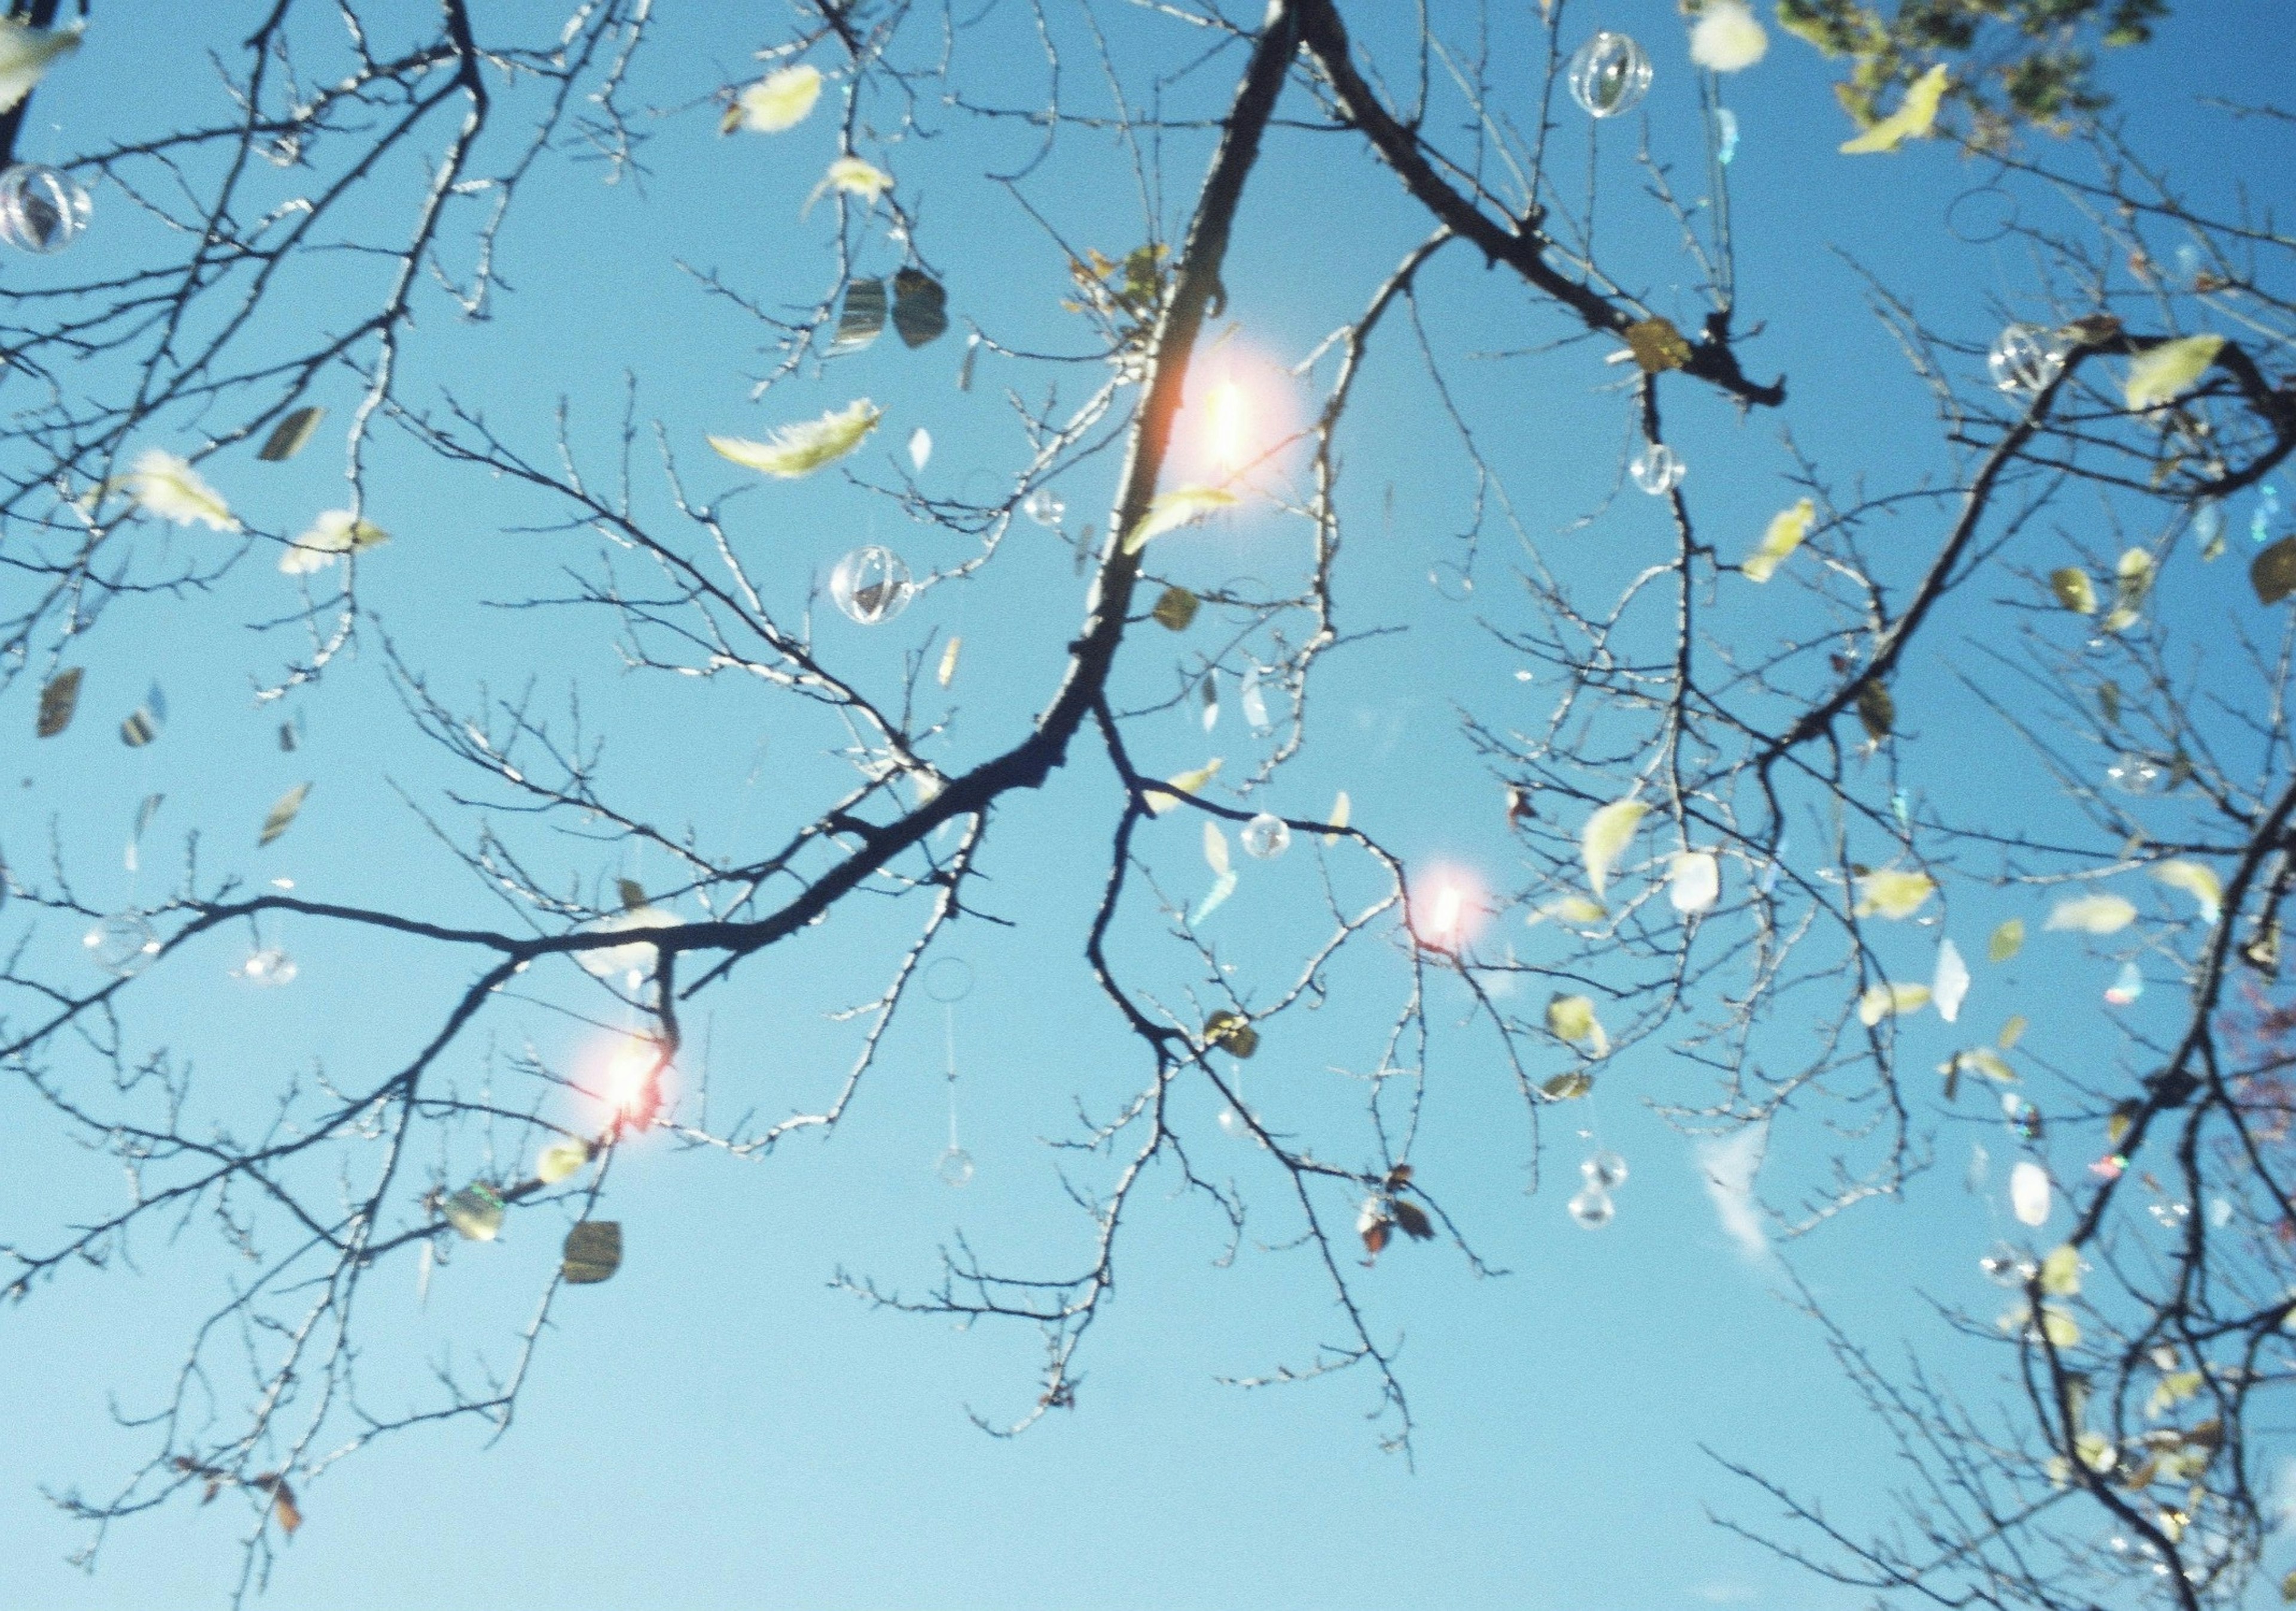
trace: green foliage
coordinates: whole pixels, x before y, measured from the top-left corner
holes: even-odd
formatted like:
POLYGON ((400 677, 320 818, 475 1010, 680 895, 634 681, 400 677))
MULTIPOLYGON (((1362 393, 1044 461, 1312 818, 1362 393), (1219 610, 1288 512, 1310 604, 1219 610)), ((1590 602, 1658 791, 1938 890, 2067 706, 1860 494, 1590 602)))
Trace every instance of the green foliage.
POLYGON ((2155 22, 2168 12, 2168 0, 1899 0, 1894 10, 1854 0, 1777 0, 1780 26, 1829 55, 1850 58, 1850 76, 1836 87, 1837 96, 1862 128, 1878 119, 1892 89, 1907 86, 1932 64, 1944 61, 1953 76, 1949 99, 1968 113, 1969 135, 1983 146, 2004 145, 2022 125, 2061 133, 2077 119, 2110 103, 2095 82, 2095 47, 2123 47, 2147 43, 2155 22))

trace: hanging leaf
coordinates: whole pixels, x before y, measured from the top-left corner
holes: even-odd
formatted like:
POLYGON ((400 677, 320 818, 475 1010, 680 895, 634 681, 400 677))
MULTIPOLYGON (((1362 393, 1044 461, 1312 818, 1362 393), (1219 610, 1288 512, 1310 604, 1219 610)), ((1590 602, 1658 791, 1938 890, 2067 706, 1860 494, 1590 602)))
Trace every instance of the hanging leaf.
POLYGON ((2119 632, 2133 622, 2152 588, 2157 568, 2152 555, 2144 549, 2133 547, 2125 551, 2116 566, 2116 607, 2100 625, 2106 632, 2119 632))
POLYGON ((84 24, 58 29, 34 27, 14 17, 0 19, 0 113, 11 111, 22 102, 48 69, 57 61, 79 49, 84 24))
POLYGON ((1653 374, 1680 369, 1691 360, 1693 348, 1670 321, 1660 315, 1628 324, 1619 332, 1642 372, 1653 374))
POLYGON ((882 413, 865 397, 839 411, 829 411, 815 421, 795 422, 779 429, 767 443, 715 436, 707 438, 710 446, 722 456, 736 463, 780 478, 797 478, 811 473, 855 451, 882 418, 882 413))
POLYGON ((284 1533, 291 1536, 300 1527, 303 1519, 291 1486, 277 1473, 264 1473, 249 1479, 249 1485, 268 1495, 271 1501, 269 1513, 284 1533))
POLYGON ((2217 874, 2210 866, 2196 861, 2180 858, 2156 863, 2150 871, 2156 881, 2190 895, 2199 906, 2201 916, 2210 923, 2217 921, 2221 912, 2222 887, 2217 874))
POLYGON ((1374 1261, 1390 1239, 1393 1223, 1386 1214, 1386 1199, 1375 1194, 1365 1198, 1359 1210, 1356 1229, 1366 1250, 1367 1259, 1374 1261))
POLYGON ((2013 1210, 2017 1219, 2025 1225, 2038 1228, 2048 1220, 2051 1206, 2051 1182, 2045 1170, 2030 1159, 2019 1161, 2011 1173, 2010 1190, 2013 1210))
POLYGON ((1742 563, 1741 571, 1749 581, 1767 584, 1779 565, 1802 544, 1816 514, 1814 501, 1805 498, 1772 518, 1757 549, 1742 563))
POLYGON ((1604 894, 1611 870, 1630 842, 1638 825, 1649 808, 1645 804, 1629 797, 1596 809, 1589 817, 1582 831, 1582 856, 1591 888, 1598 899, 1604 894))
POLYGON ((1855 879, 1857 897, 1853 911, 1859 917, 1877 915, 1889 920, 1901 920, 1915 914, 1936 889, 1935 882, 1928 874, 1917 871, 1882 869, 1857 876, 1855 879))
POLYGON ((1928 137, 1931 134, 1940 102, 1949 84, 1948 70, 1942 63, 1931 67, 1909 86, 1898 110, 1838 147, 1841 154, 1868 154, 1895 151, 1906 138, 1928 137))
POLYGON ((2028 1020, 2024 1015, 2017 1014, 2011 1016, 2005 1023, 1997 1038, 1997 1044, 2004 1051, 2011 1050, 2018 1043, 2028 1026, 2028 1020))
POLYGON ((584 1220, 571 1227, 563 1244, 562 1274, 567 1284, 594 1284, 608 1280, 619 1271, 622 1257, 622 1231, 619 1222, 598 1222, 584 1220))
POLYGON ((2109 678, 2099 683, 2097 693, 2101 713, 2108 725, 2119 725, 2122 712, 2122 697, 2118 683, 2109 678))
POLYGON ((1583 895, 1571 894, 1544 904, 1527 916, 1526 924, 1532 926, 1549 919, 1580 927, 1600 924, 1608 915, 1605 906, 1583 895))
POLYGON ((623 877, 617 879, 617 895, 625 911, 634 911, 646 907, 649 903, 641 883, 623 877))
POLYGON ((1152 618, 1174 634, 1185 631, 1198 614, 1200 601, 1191 591, 1177 586, 1167 586, 1151 610, 1152 618))
POLYGON ((881 335, 886 324, 889 307, 885 284, 881 278, 855 279, 847 288, 839 323, 827 354, 831 358, 865 350, 881 335))
POLYGON ((969 392, 972 387, 977 356, 981 344, 981 337, 976 331, 968 339, 960 364, 955 385, 961 392, 969 392))
POLYGON ((1246 1017, 1234 1010, 1221 1010, 1212 1014, 1206 1021, 1203 1031, 1204 1043, 1210 1048, 1223 1048, 1238 1059, 1249 1059, 1256 1051, 1259 1043, 1259 1035, 1246 1017))
POLYGON ((893 321, 898 335, 913 350, 939 339, 948 328, 946 290, 936 279, 916 268, 905 267, 895 274, 893 321))
POLYGON ((1674 855, 1669 876, 1669 901, 1677 912, 1687 917, 1710 910, 1719 897, 1719 858, 1710 852, 1684 852, 1674 855))
POLYGON ((442 1215, 452 1228, 465 1239, 491 1242, 498 1234, 505 1217, 504 1201, 488 1182, 476 1182, 448 1197, 441 1206, 442 1215))
POLYGON ((1933 997, 1939 1017, 1948 1023, 1956 1021, 1960 1009, 1972 983, 1972 977, 1964 961, 1950 937, 1941 939, 1931 987, 1933 997))
POLYGON ((936 675, 938 685, 944 689, 950 685, 956 669, 963 642, 962 637, 953 635, 946 645, 939 664, 936 675))
POLYGON ((1333 806, 1327 820, 1329 830, 1324 836, 1323 842, 1326 845, 1334 844, 1341 836, 1342 832, 1349 825, 1350 814, 1350 801, 1347 791, 1342 789, 1336 794, 1333 806))
POLYGON ((2112 894, 2098 894, 2060 901, 2053 909, 2044 927, 2050 931, 2075 931, 2100 936, 2113 933, 2127 926, 2136 915, 2135 907, 2124 898, 2112 894))
POLYGON ((2132 363, 2125 388, 2125 402, 2130 412, 2141 412, 2168 404, 2194 385, 2216 359, 2225 345, 2225 337, 2215 335, 2198 335, 2165 341, 2139 354, 2132 363))
POLYGON ((318 406, 303 406, 291 411, 278 421, 257 453, 258 461, 271 462, 283 462, 293 458, 308 445, 325 414, 325 409, 318 406))
POLYGON ((269 846, 287 831, 301 808, 312 785, 306 781, 290 789, 275 803, 267 814, 259 833, 258 848, 269 846))
POLYGON ((282 552, 277 568, 285 575, 310 574, 335 563, 341 556, 389 542, 390 533, 345 510, 322 511, 315 519, 311 527, 294 539, 282 552))
POLYGON ((536 1177, 545 1184, 555 1184, 578 1172, 590 1160, 591 1149, 587 1142, 578 1138, 560 1141, 544 1149, 539 1156, 536 1169, 536 1177))
POLYGON ((1988 943, 1988 957, 1991 961, 1997 964, 2010 961, 2021 950, 2025 939, 2025 925, 2022 918, 2011 918, 1999 925, 1993 932, 1988 943))
POLYGON ((1137 552, 1152 539, 1238 504, 1236 495, 1219 488, 1207 486, 1188 486, 1154 496, 1139 520, 1125 538, 1123 551, 1128 554, 1137 552))
POLYGON ((154 793, 147 796, 140 805, 135 822, 134 838, 139 841, 148 829, 149 825, 164 801, 164 794, 154 793))
POLYGON ((1239 705, 1247 724, 1256 733, 1265 733, 1273 727, 1261 682, 1260 669, 1256 661, 1248 665, 1240 681, 1239 705))
POLYGON ((148 690, 144 702, 121 723, 120 734, 123 743, 131 748, 141 748, 152 742, 164 728, 167 720, 168 707, 163 691, 155 682, 148 690))
POLYGON ((1877 1026, 1883 1018, 1916 1012, 1931 1001, 1931 987, 1923 985, 1882 984, 1870 987, 1863 993, 1858 1002, 1857 1014, 1861 1023, 1869 1028, 1877 1026))
POLYGON ((1893 699, 1886 686, 1881 681, 1869 679, 1860 685, 1856 700, 1857 713, 1869 737, 1876 742, 1890 736, 1893 730, 1896 712, 1893 699))
POLYGON ((892 176, 860 157, 848 154, 833 160, 806 203, 807 210, 823 195, 833 190, 859 197, 871 206, 894 184, 892 176))
POLYGON ((1554 994, 1546 1010, 1546 1023, 1551 1033, 1565 1042, 1586 1048, 1593 1058, 1607 1057, 1610 1048, 1607 1034, 1596 1016, 1592 1000, 1585 995, 1554 994))
POLYGON ((1594 1082, 1591 1075, 1583 1071, 1573 1071, 1554 1076, 1544 1082, 1538 1089, 1547 1099, 1559 1101, 1577 1100, 1587 1096, 1593 1088, 1594 1082))
POLYGON ((2276 976, 2280 955, 2282 929, 2279 920, 2276 918, 2260 925, 2253 937, 2243 945, 2243 957, 2251 968, 2268 976, 2276 976))
POLYGON ((817 69, 808 64, 797 64, 778 70, 742 90, 727 110, 720 132, 731 134, 737 127, 753 132, 772 133, 783 132, 803 121, 815 108, 822 89, 823 77, 817 69))
POLYGON ((1435 1236, 1434 1226, 1426 1213, 1414 1204, 1402 1198, 1390 1198, 1390 1209, 1396 1225, 1413 1239, 1430 1240, 1435 1236))
POLYGON ((178 525, 204 524, 215 531, 237 532, 241 526, 221 497, 184 459, 154 447, 143 452, 119 484, 144 511, 178 525))
POLYGON ((2259 552, 2251 562, 2250 575, 2252 586, 2259 601, 2267 606, 2276 604, 2296 591, 2296 536, 2282 538, 2259 552))
POLYGON ((85 668, 70 667, 58 674, 48 681, 42 689, 36 720, 36 737, 45 739, 60 735, 68 728, 75 714, 85 668))
POLYGON ((2053 571, 2050 576, 2051 588, 2059 603, 2066 609, 2085 616, 2094 614, 2097 607, 2097 597, 2092 579, 2083 568, 2069 567, 2053 571))
POLYGON ((1162 786, 1149 786, 1143 790, 1144 806, 1151 815, 1158 815, 1177 805, 1181 795, 1193 796, 1201 791, 1219 771, 1223 761, 1216 756, 1204 766, 1173 776, 1162 786))

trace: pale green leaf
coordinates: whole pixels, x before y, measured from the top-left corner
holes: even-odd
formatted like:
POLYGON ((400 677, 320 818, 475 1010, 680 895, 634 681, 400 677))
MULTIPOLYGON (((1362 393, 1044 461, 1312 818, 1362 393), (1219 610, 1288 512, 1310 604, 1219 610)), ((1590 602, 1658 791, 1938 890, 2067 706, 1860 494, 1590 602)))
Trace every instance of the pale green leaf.
POLYGON ((784 131, 803 121, 813 111, 822 89, 823 77, 817 69, 808 63, 782 68, 739 92, 731 121, 750 132, 774 133, 784 131))
POLYGON ((2132 363, 2125 388, 2125 402, 2130 412, 2140 412, 2167 404, 2194 385, 2218 356, 2226 341, 2222 336, 2208 334, 2167 340, 2138 355, 2132 363))
POLYGON ((1582 855, 1590 887, 1597 899, 1604 894, 1611 870, 1628 845, 1649 806, 1629 797, 1601 807, 1589 815, 1582 832, 1582 855))
POLYGON ((795 422, 779 429, 767 442, 761 443, 742 438, 711 436, 707 440, 718 454, 738 464, 781 478, 797 478, 811 473, 854 452, 881 421, 882 413, 864 397, 840 410, 831 411, 814 421, 795 422))
POLYGON ((2103 893, 2062 900, 2054 907, 2044 927, 2052 931, 2073 931, 2102 936, 2116 932, 2134 920, 2136 914, 2134 905, 2119 895, 2103 893))
POLYGON ((1934 881, 1926 874, 1916 871, 1882 869, 1857 878, 1857 898, 1854 912, 1859 917, 1877 915, 1886 919, 1900 920, 1910 916, 1924 904, 1936 888, 1934 881))
POLYGON ((1220 488, 1206 486, 1180 487, 1155 497, 1124 540, 1124 552, 1136 553, 1153 538, 1238 504, 1237 496, 1220 488))
POLYGON ((2213 924, 2220 914, 2223 889, 2216 871, 2206 864, 2194 860, 2179 858, 2155 864, 2151 870, 2152 876, 2161 883, 2190 895, 2194 899, 2204 920, 2213 924))
POLYGON ((1813 500, 1805 498, 1773 517, 1758 548, 1742 563, 1741 571, 1751 581, 1766 584, 1780 563, 1802 544, 1816 513, 1813 500))
POLYGON ((1893 151, 1908 137, 1927 137, 1931 134, 1940 102, 1950 82, 1946 66, 1934 65, 1909 86, 1898 109, 1838 148, 1842 154, 1866 154, 1893 151))

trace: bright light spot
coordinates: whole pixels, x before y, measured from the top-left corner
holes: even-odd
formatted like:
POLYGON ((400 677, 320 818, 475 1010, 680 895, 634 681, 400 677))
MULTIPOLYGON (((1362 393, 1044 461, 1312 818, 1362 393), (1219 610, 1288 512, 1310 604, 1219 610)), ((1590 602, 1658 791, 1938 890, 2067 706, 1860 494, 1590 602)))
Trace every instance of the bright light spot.
POLYGON ((599 1082, 601 1096, 610 1108, 641 1128, 651 1124, 662 1101, 661 1079, 668 1070, 657 1071, 663 1053, 660 1043, 642 1034, 623 1035, 606 1059, 599 1082))
POLYGON ((1215 386, 1209 402, 1209 429, 1215 462, 1224 470, 1234 470, 1249 457, 1250 446, 1245 397, 1240 385, 1231 377, 1215 386))
POLYGON ((1464 869, 1439 866, 1419 879, 1414 912, 1414 928, 1423 944, 1445 951, 1459 952, 1477 935, 1488 914, 1479 879, 1464 869))

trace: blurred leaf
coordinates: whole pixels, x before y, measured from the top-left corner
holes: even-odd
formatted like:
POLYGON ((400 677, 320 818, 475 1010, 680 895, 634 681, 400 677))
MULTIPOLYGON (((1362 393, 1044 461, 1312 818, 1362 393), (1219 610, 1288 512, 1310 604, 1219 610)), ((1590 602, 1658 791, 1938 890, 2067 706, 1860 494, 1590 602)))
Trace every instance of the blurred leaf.
POLYGON ((936 675, 937 683, 944 690, 950 686, 957 666, 963 641, 962 637, 953 635, 947 642, 939 661, 936 675))
POLYGON ((2216 359, 2225 344, 2225 338, 2216 335, 2197 335, 2163 341, 2135 357, 2126 383, 2125 402, 2130 412, 2141 412, 2167 404, 2194 385, 2216 359))
POLYGON ((1231 860, 1227 841, 1218 819, 1207 817, 1203 825, 1203 850, 1207 864, 1216 875, 1226 875, 1231 870, 1231 860))
POLYGON ((1235 495, 1220 488, 1206 486, 1187 486, 1157 495, 1123 541, 1124 553, 1136 553, 1152 539, 1235 505, 1239 502, 1235 495))
POLYGON ((219 494, 200 476, 187 460, 155 447, 144 451, 119 483, 141 509, 152 515, 178 525, 203 524, 215 531, 235 532, 242 528, 219 494))
POLYGON ((2055 1247, 2042 1262, 2038 1274, 2043 1292, 2054 1296, 2070 1296, 2078 1295, 2080 1289, 2080 1260, 2077 1249, 2069 1243, 2055 1247))
POLYGON ((165 797, 159 792, 146 796, 138 808, 135 824, 134 838, 139 840, 147 830, 151 822, 162 804, 165 797))
POLYGON ((916 268, 904 267, 895 274, 893 319, 897 333, 906 346, 914 350, 940 337, 948 328, 946 290, 939 282, 916 268))
POLYGON ((1554 994, 1546 1010, 1548 1030, 1564 1042, 1584 1047, 1593 1058, 1606 1057, 1610 1048, 1607 1035, 1595 1013, 1592 1000, 1585 995, 1554 994))
POLYGON ((1711 852, 1683 852, 1673 856, 1669 875, 1669 899, 1675 910, 1686 916, 1703 912, 1712 907, 1719 897, 1719 862, 1711 852))
POLYGON ((1212 885, 1187 918, 1190 927, 1199 927, 1233 895, 1239 884, 1238 875, 1232 871, 1224 871, 1217 876, 1212 885))
POLYGON ((2101 712, 2108 724, 2116 725, 2120 723, 2122 710, 2121 694, 2118 683, 2107 678, 2100 683, 2097 691, 2101 712))
POLYGON ((1997 1044, 2004 1051, 2013 1049, 2022 1036, 2028 1026, 2028 1020, 2023 1014, 2013 1014, 2005 1021, 1997 1038, 1997 1044))
POLYGON ((819 419, 784 425, 767 442, 713 436, 707 438, 710 446, 722 456, 736 463, 780 478, 797 478, 811 473, 856 450, 882 418, 882 412, 863 397, 842 410, 825 412, 819 419))
POLYGON ((2060 604, 2066 609, 2085 616, 2095 613, 2097 606, 2097 597, 2093 582, 2086 571, 2079 568, 2068 567, 2053 571, 2050 576, 2051 588, 2060 604))
POLYGON ((1254 1055, 1259 1043, 1259 1035, 1246 1017, 1232 1010, 1221 1010, 1212 1014, 1205 1022, 1203 1038, 1207 1047, 1223 1048, 1238 1059, 1248 1059, 1254 1055))
POLYGON ((871 345, 882 333, 887 322, 889 302, 883 281, 874 277, 854 280, 848 285, 837 329, 826 356, 835 357, 860 351, 871 345))
POLYGON ((587 1142, 579 1139, 570 1139, 553 1144, 539 1154, 536 1171, 537 1178, 545 1184, 554 1184, 576 1173, 590 1160, 591 1149, 587 1142))
POLYGON ((1973 1048, 1957 1053, 1951 1066, 1955 1071, 1973 1073, 1998 1084, 2017 1084, 2019 1078, 2008 1063, 1996 1051, 1988 1048, 1973 1048))
POLYGON ((40 694, 36 724, 36 737, 44 739, 60 735, 67 729, 73 719, 82 683, 84 667, 70 667, 58 674, 46 683, 40 694))
POLYGON ((2251 585, 2259 601, 2268 606, 2277 603, 2296 591, 2296 536, 2278 540, 2257 554, 2251 566, 2251 585))
MULTIPOLYGON (((2060 1307, 2044 1304, 2040 1319, 2040 1329, 2049 1343, 2059 1350, 2073 1348, 2080 1343, 2081 1331, 2070 1315, 2060 1307)), ((2075 1442, 2083 1461, 2097 1471, 2109 1470, 2118 1459, 2112 1444, 2101 1433, 2083 1433, 2075 1442)))
POLYGON ((1653 374, 1683 368, 1693 354, 1690 344, 1669 319, 1656 316, 1626 325, 1619 333, 1628 346, 1638 367, 1644 372, 1653 374))
POLYGON ((1914 914, 1937 888, 1930 875, 1917 871, 1882 869, 1864 874, 1855 879, 1857 896, 1853 914, 1861 917, 1877 915, 1888 920, 1902 920, 1914 914))
POLYGON ((1412 1239, 1421 1240, 1431 1239, 1436 1234, 1429 1216, 1419 1207, 1406 1199, 1396 1198, 1390 1203, 1390 1211, 1397 1226, 1412 1239))
POLYGON ((1543 1083, 1540 1089, 1544 1095, 1554 1100, 1569 1100, 1583 1098, 1592 1091, 1594 1083, 1591 1075, 1582 1071, 1572 1071, 1554 1076, 1543 1083))
POLYGON ((644 907, 649 904, 643 886, 635 880, 625 878, 617 879, 617 893, 623 909, 633 911, 644 907))
POLYGON ((2053 909, 2044 927, 2050 931, 2074 931, 2101 936, 2116 932, 2128 924, 2136 915, 2135 907, 2124 898, 2112 894, 2098 894, 2060 901, 2053 909))
POLYGON ((287 831, 301 808, 312 785, 306 781, 290 789, 275 803, 266 815, 259 833, 258 848, 269 846, 287 831))
POLYGON ((1167 586, 1151 610, 1152 618, 1174 634, 1185 631, 1196 617, 1200 604, 1198 598, 1189 590, 1177 586, 1167 586))
POLYGON ((1862 134, 1839 146, 1841 154, 1869 154, 1893 151, 1908 137, 1927 137, 1931 134, 1940 102, 1949 84, 1948 70, 1942 63, 1931 67, 1908 86, 1898 110, 1875 122, 1862 134))
POLYGON ((1757 549, 1742 564, 1741 570, 1748 580, 1757 583, 1767 583, 1781 563, 1802 544, 1816 516, 1815 502, 1806 497, 1772 518, 1757 549))
POLYGON ((1158 815, 1177 805, 1181 796, 1193 796, 1201 791, 1219 771, 1223 761, 1216 756, 1204 766, 1172 776, 1163 786, 1151 786, 1143 790, 1145 809, 1152 815, 1158 815))
POLYGON ((621 1225, 617 1222, 584 1221, 576 1223, 569 1231, 563 1246, 562 1273, 567 1284, 595 1284, 611 1279, 619 1269, 623 1252, 621 1225))
POLYGON ((318 406, 303 406, 291 411, 278 421, 258 452, 258 461, 271 462, 283 462, 291 459, 308 445, 325 414, 325 409, 318 406))
POLYGON ((2018 1162, 2012 1170, 2010 1190, 2013 1210, 2020 1223, 2035 1229, 2046 1223, 2050 1214, 2052 1192, 2050 1179, 2042 1166, 2029 1158, 2018 1162))
POLYGON ((2212 924, 2221 913, 2222 887, 2216 872, 2206 864, 2194 860, 2179 858, 2156 863, 2150 871, 2156 881, 2190 895, 2199 906, 2201 917, 2212 924))
POLYGON ((933 440, 929 430, 922 427, 918 427, 913 432, 907 445, 907 452, 914 471, 921 474, 928 465, 933 450, 933 440))
POLYGON ((1604 893, 1612 869, 1631 841, 1641 820, 1647 813, 1648 806, 1630 797, 1601 807, 1589 815, 1581 833, 1582 860, 1595 896, 1599 899, 1604 893))
POLYGON ((824 77, 815 66, 801 63, 780 69, 742 90, 727 110, 720 132, 731 133, 737 127, 761 133, 778 133, 794 127, 812 113, 821 91, 824 77))
POLYGON ((1350 814, 1350 801, 1347 791, 1343 789, 1337 792, 1328 820, 1329 830, 1324 836, 1324 843, 1329 845, 1336 842, 1349 824, 1350 814))
POLYGON ((1600 923, 1608 916, 1607 908, 1582 894, 1570 894, 1545 903, 1528 916, 1526 921, 1531 925, 1548 919, 1554 919, 1574 926, 1584 927, 1600 923))
POLYGON ((2012 918, 2004 921, 1993 931, 1988 943, 1988 958, 1994 963, 2002 963, 2013 958, 2023 946, 2026 930, 2022 918, 2012 918))
POLYGON ((1859 998, 1857 1015, 1862 1024, 1869 1027, 1876 1026, 1884 1017, 1916 1012, 1931 1000, 1931 989, 1926 985, 1882 984, 1869 987, 1859 998))
POLYGON ((249 1479, 250 1485, 271 1498, 270 1513, 278 1522, 283 1531, 291 1536, 300 1527, 303 1519, 291 1486, 277 1473, 266 1473, 249 1479))
POLYGON ((1876 741, 1890 736, 1893 730, 1896 713, 1893 698, 1888 689, 1880 680, 1866 680, 1859 688, 1856 703, 1857 715, 1869 737, 1876 741))
POLYGON ((485 1182, 475 1182, 445 1199, 440 1211, 448 1224, 465 1239, 491 1242, 497 1236, 504 1220, 504 1200, 485 1182))
POLYGON ((1933 999, 1939 1015, 1947 1023, 1956 1022, 1972 981, 1971 975, 1964 959, 1949 936, 1940 940, 1932 984, 1933 999))

